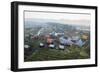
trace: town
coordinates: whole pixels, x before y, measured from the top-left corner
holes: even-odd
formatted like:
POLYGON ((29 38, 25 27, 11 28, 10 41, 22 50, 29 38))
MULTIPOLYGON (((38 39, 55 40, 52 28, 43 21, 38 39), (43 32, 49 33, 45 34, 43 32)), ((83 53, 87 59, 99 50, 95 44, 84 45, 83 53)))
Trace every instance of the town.
MULTIPOLYGON (((32 60, 33 62, 35 57, 32 56, 35 54, 37 53, 35 52, 39 53, 38 55, 42 52, 44 52, 44 53, 42 54, 46 54, 47 55, 43 55, 44 56, 40 55, 43 57, 45 56, 45 59, 41 58, 42 59, 36 59, 39 60, 48 60, 49 53, 48 53, 48 57, 47 54, 47 53, 45 53, 46 50, 47 52, 53 51, 58 52, 62 54, 67 54, 73 51, 75 52, 75 51, 72 49, 77 48, 79 49, 76 51, 83 50, 82 48, 86 48, 85 49, 84 53, 83 51, 78 52, 81 54, 82 54, 82 58, 89 58, 89 53, 88 54, 86 51, 88 50, 88 52, 89 52, 89 48, 90 47, 89 45, 90 39, 90 35, 88 30, 76 29, 77 28, 73 29, 73 27, 69 27, 71 28, 68 30, 64 29, 66 28, 62 29, 65 31, 59 31, 59 26, 57 27, 58 26, 54 27, 52 27, 54 28, 51 32, 50 29, 53 29, 51 28, 48 28, 47 30, 47 26, 45 30, 45 28, 39 28, 38 26, 38 32, 34 34, 34 32, 33 28, 27 28, 26 31, 27 29, 27 33, 25 33, 24 38, 25 39, 24 42, 24 51, 25 57, 24 57, 26 61, 32 60), (56 27, 57 31, 55 29, 56 27), (72 51, 70 51, 71 49, 72 51)), ((59 57, 56 58, 55 56, 55 61, 57 59, 61 59, 60 57, 58 58, 59 57)), ((49 60, 52 60, 53 58, 52 56, 49 60)), ((64 58, 62 59, 67 59, 67 55, 66 58, 64 58)), ((74 59, 74 58, 69 57, 69 58, 74 59)), ((36 27, 34 28, 35 30, 36 28, 36 27)), ((53 54, 55 55, 55 53, 53 54)), ((78 55, 77 57, 79 57, 78 55)))

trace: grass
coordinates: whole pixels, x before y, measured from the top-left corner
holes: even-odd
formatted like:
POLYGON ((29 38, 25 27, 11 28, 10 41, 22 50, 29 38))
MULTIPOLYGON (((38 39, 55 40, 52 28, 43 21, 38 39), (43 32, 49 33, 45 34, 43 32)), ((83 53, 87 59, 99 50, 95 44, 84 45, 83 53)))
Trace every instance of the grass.
POLYGON ((54 49, 46 48, 42 48, 38 50, 37 50, 34 52, 29 56, 25 59, 25 62, 29 61, 27 62, 32 61, 42 61, 55 60, 64 60, 77 59, 85 59, 90 58, 90 53, 89 55, 90 50, 89 52, 89 47, 86 48, 86 46, 80 47, 73 45, 73 46, 65 48, 65 50, 54 49))

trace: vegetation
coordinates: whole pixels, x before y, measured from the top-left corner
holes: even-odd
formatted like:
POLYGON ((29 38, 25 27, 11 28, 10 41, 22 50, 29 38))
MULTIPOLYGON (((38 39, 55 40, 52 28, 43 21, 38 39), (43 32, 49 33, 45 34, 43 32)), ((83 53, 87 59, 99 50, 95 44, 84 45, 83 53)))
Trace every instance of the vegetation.
POLYGON ((67 47, 63 50, 62 50, 58 48, 59 49, 52 48, 54 49, 50 48, 39 48, 25 59, 26 63, 28 61, 44 61, 48 60, 46 61, 51 60, 64 60, 77 59, 85 59, 90 58, 90 49, 89 48, 91 47, 87 46, 80 47, 73 45, 69 47, 67 47))

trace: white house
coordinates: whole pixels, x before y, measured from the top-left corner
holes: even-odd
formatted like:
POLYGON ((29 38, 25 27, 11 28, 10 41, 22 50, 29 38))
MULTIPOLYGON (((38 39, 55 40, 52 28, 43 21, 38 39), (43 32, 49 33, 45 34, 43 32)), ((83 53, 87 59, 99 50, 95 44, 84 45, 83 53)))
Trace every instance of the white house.
POLYGON ((24 48, 29 48, 31 46, 27 45, 24 45, 24 48))

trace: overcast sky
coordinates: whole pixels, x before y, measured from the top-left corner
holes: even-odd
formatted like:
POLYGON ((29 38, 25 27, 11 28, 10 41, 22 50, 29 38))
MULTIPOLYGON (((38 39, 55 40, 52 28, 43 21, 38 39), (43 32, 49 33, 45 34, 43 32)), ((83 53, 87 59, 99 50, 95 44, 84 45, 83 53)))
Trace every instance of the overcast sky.
POLYGON ((26 12, 24 13, 25 15, 25 20, 33 20, 31 19, 35 20, 34 19, 38 20, 39 18, 39 22, 44 22, 42 21, 46 22, 47 21, 56 22, 68 24, 81 25, 89 26, 91 21, 91 15, 89 14, 80 14, 76 13, 78 14, 74 13, 53 13, 39 12, 26 12))

